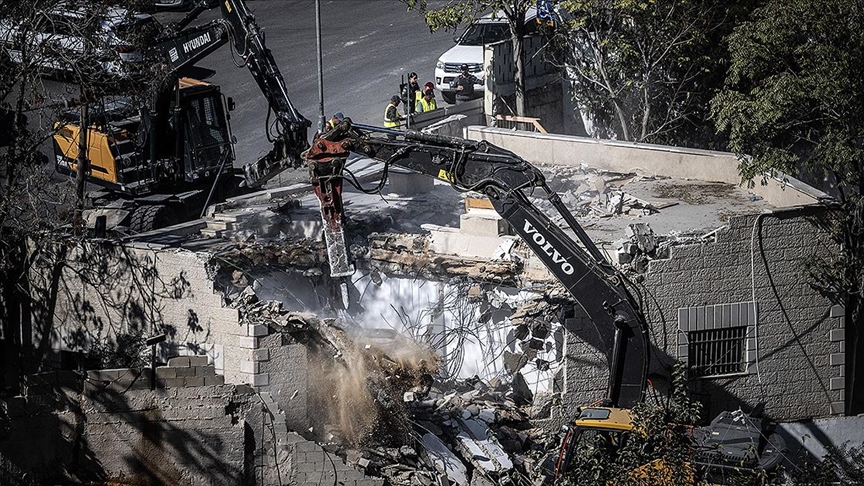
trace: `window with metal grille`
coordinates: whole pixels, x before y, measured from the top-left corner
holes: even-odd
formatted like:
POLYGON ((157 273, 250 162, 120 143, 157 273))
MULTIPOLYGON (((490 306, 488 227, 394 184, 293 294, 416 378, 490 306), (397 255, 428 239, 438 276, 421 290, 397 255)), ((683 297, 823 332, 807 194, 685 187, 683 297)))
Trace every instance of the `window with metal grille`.
POLYGON ((728 303, 678 308, 678 338, 677 357, 688 366, 692 377, 708 377, 751 372, 756 356, 756 334, 755 329, 758 316, 756 302, 728 303))
POLYGON ((746 352, 746 342, 747 326, 692 331, 688 332, 688 353, 690 369, 694 377, 702 377, 742 373, 747 371, 746 352))

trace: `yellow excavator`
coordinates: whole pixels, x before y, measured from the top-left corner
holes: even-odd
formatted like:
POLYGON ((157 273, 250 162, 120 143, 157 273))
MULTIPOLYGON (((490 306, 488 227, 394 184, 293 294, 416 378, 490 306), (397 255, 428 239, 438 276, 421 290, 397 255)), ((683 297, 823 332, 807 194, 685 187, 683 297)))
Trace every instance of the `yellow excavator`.
MULTIPOLYGON (((179 22, 171 25, 152 50, 164 76, 149 84, 145 107, 126 98, 91 103, 86 124, 89 167, 86 177, 87 182, 101 186, 101 190, 89 192, 87 199, 91 215, 106 215, 109 227, 121 226, 138 233, 201 217, 206 207, 227 197, 260 186, 286 168, 299 166, 301 152, 308 147, 307 132, 310 122, 299 113, 290 100, 284 79, 251 13, 243 0, 222 0, 220 4, 221 18, 199 26, 189 26, 209 6, 202 1, 179 22), (274 147, 263 157, 235 172, 233 144, 228 113, 234 106, 233 100, 223 95, 219 86, 180 74, 229 41, 254 78, 272 111, 274 125, 267 128, 274 147)), ((78 144, 82 123, 77 112, 69 112, 56 123, 53 141, 56 169, 62 173, 76 173, 78 166, 78 144)))

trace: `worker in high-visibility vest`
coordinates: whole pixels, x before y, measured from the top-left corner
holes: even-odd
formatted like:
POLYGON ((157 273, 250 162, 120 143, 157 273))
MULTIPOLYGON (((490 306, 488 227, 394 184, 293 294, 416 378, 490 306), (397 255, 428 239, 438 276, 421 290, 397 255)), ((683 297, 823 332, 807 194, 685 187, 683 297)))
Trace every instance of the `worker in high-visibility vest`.
POLYGON ((434 86, 431 82, 427 82, 424 86, 422 92, 422 97, 417 100, 415 111, 418 113, 428 112, 437 109, 437 105, 434 93, 434 86))
POLYGON ((399 113, 398 108, 400 101, 400 97, 396 95, 391 97, 390 102, 385 109, 384 118, 384 127, 393 129, 397 129, 401 126, 401 121, 405 119, 405 117, 399 113))

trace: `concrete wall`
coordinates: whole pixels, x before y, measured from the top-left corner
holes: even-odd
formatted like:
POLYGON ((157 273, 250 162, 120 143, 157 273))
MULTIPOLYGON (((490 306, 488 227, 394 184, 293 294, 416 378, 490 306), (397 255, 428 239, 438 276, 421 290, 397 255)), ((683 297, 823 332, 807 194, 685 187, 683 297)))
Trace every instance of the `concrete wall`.
MULTIPOLYGON (((578 166, 583 164, 593 168, 616 172, 666 176, 710 182, 721 182, 738 185, 741 181, 736 154, 729 153, 606 140, 564 135, 542 134, 499 129, 490 127, 473 126, 467 128, 467 138, 487 141, 514 152, 533 164, 568 165, 578 166)), ((780 180, 772 179, 764 186, 758 183, 750 191, 761 196, 774 206, 783 207, 811 204, 824 194, 791 178, 781 176, 780 180)))
MULTIPOLYGON (((646 317, 650 324, 655 356, 652 371, 658 375, 669 374, 667 368, 677 359, 688 360, 687 331, 681 319, 681 313, 702 306, 756 302, 756 325, 746 328, 746 371, 717 378, 698 378, 691 381, 694 392, 706 405, 707 416, 712 417, 723 410, 749 409, 760 402, 766 402, 766 414, 776 420, 793 421, 842 413, 844 396, 842 343, 843 312, 809 286, 802 260, 813 252, 837 252, 826 232, 820 225, 828 215, 820 211, 789 210, 784 212, 731 219, 727 228, 717 234, 715 242, 672 247, 669 259, 652 260, 638 287, 644 296, 646 317)), ((583 403, 598 398, 606 379, 606 362, 591 345, 591 324, 577 321, 567 324, 584 331, 568 341, 567 393, 579 396, 570 403, 583 403)))

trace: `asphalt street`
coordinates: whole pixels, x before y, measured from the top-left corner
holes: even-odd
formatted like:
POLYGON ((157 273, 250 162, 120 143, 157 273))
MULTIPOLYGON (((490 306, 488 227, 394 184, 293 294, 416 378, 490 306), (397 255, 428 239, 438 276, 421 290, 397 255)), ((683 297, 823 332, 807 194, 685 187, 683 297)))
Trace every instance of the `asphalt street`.
MULTIPOLYGON (((385 107, 391 96, 398 93, 400 79, 412 71, 417 71, 421 84, 433 80, 435 62, 439 56, 453 45, 454 32, 437 32, 432 35, 418 11, 407 11, 407 7, 397 0, 321 0, 321 17, 324 100, 324 113, 327 118, 339 111, 358 123, 382 126, 385 107)), ((265 35, 265 40, 285 78, 290 98, 298 110, 312 122, 310 138, 317 127, 319 108, 315 10, 315 0, 255 0, 248 3, 265 35)), ((241 61, 226 44, 197 65, 217 71, 208 81, 220 85, 224 94, 233 97, 238 106, 231 114, 231 124, 238 141, 235 147, 238 167, 263 155, 270 149, 265 128, 267 104, 246 67, 235 67, 241 61)), ((198 23, 219 17, 218 8, 202 14, 198 23)), ((431 1, 429 5, 443 4, 443 1, 431 1)), ((164 20, 179 17, 173 13, 164 20)))

